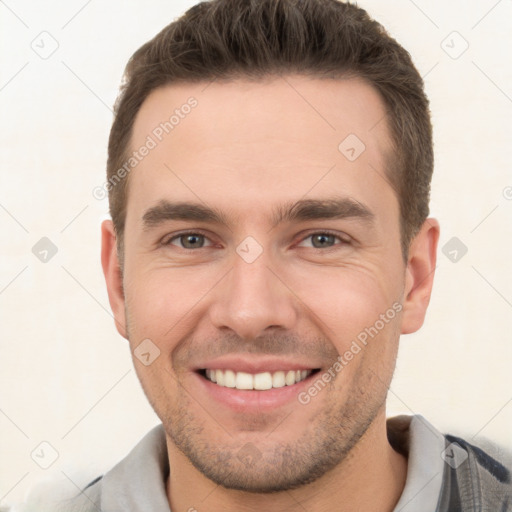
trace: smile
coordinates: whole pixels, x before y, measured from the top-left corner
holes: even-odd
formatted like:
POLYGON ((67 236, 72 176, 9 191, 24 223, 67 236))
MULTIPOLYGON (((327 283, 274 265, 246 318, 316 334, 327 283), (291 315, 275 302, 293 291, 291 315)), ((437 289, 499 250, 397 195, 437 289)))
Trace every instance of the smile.
POLYGON ((209 369, 205 369, 199 372, 208 380, 222 387, 235 388, 239 390, 255 390, 262 391, 287 386, 291 386, 306 379, 310 375, 319 370, 281 370, 273 372, 264 372, 253 374, 245 372, 237 372, 233 370, 209 369))

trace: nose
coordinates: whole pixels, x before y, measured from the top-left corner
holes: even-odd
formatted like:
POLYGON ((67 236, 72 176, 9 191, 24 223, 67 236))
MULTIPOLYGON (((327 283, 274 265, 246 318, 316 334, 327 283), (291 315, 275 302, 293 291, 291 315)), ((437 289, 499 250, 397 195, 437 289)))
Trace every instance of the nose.
POLYGON ((273 269, 264 253, 255 261, 248 263, 238 256, 234 257, 234 264, 232 269, 215 289, 215 293, 210 309, 210 318, 214 326, 218 329, 230 329, 242 338, 247 340, 254 339, 264 334, 266 330, 271 328, 292 329, 297 321, 297 300, 278 271, 273 269))

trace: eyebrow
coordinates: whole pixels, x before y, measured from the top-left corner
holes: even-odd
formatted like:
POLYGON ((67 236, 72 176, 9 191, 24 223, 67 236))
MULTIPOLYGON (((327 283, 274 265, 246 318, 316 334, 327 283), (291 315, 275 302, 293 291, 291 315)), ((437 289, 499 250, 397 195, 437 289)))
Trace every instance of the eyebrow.
POLYGON ((154 206, 148 209, 144 214, 142 219, 144 229, 150 229, 163 223, 170 220, 198 221, 228 225, 227 220, 222 212, 213 208, 196 203, 186 202, 171 202, 167 200, 162 200, 154 206))
MULTIPOLYGON (((352 198, 346 197, 336 197, 323 199, 307 199, 283 204, 275 209, 271 218, 272 228, 283 222, 296 222, 314 220, 355 218, 369 224, 373 223, 375 215, 369 208, 362 203, 352 198)), ((142 217, 144 230, 148 230, 170 220, 195 221, 222 224, 228 226, 228 220, 222 211, 198 203, 186 202, 173 202, 166 200, 162 200, 154 206, 149 208, 142 217)))
POLYGON ((375 215, 369 208, 362 203, 352 198, 346 197, 336 197, 334 198, 298 200, 300 201, 287 203, 277 208, 274 214, 272 222, 273 227, 283 222, 292 222, 314 220, 355 218, 363 221, 369 224, 373 223, 375 215))

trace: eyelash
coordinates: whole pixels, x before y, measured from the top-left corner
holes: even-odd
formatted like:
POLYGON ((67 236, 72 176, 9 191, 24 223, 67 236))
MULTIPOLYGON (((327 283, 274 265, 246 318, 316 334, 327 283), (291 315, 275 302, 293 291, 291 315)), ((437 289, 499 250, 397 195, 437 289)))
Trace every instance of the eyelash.
MULTIPOLYGON (((341 243, 338 245, 346 245, 350 244, 350 240, 344 240, 338 233, 328 230, 324 230, 318 231, 311 232, 302 237, 299 243, 315 235, 324 235, 333 236, 338 239, 341 243)), ((199 230, 193 231, 187 231, 176 234, 167 240, 162 241, 160 245, 167 246, 171 245, 171 242, 182 237, 189 235, 200 235, 211 241, 206 233, 199 230)), ((336 246, 332 246, 324 248, 311 247, 314 249, 320 250, 325 252, 336 248, 336 246)), ((204 249, 209 247, 201 247, 197 249, 191 249, 180 247, 180 249, 187 251, 196 251, 199 249, 204 249)))
POLYGON ((347 235, 344 236, 348 239, 346 241, 340 234, 333 231, 327 230, 317 231, 307 233, 306 235, 302 237, 299 243, 315 235, 323 235, 332 236, 340 242, 338 245, 323 248, 311 247, 314 249, 324 251, 324 252, 335 249, 339 246, 350 245, 350 237, 347 235))

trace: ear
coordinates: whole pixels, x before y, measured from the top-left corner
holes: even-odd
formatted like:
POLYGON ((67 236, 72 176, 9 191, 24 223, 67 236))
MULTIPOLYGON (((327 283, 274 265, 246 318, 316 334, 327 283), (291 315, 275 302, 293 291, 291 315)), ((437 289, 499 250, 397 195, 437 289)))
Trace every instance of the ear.
POLYGON ((116 238, 116 233, 113 224, 111 220, 104 220, 101 226, 102 241, 101 254, 101 260, 103 271, 105 277, 110 305, 113 312, 115 322, 117 330, 124 338, 128 339, 126 329, 125 306, 122 278, 117 250, 116 238))
POLYGON ((420 230, 410 244, 406 272, 401 333, 406 334, 416 332, 423 324, 432 291, 436 263, 437 247, 440 231, 439 222, 433 218, 427 218, 420 230))

